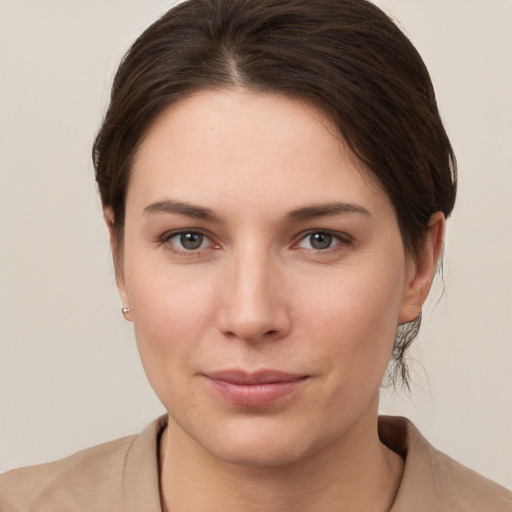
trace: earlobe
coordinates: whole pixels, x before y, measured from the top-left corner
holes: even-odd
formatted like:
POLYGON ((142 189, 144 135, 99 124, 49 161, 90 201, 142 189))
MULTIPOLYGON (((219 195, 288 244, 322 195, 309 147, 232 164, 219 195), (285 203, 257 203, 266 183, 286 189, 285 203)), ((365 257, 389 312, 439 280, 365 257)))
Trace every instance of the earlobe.
POLYGON ((420 315, 424 303, 429 293, 435 272, 442 252, 445 227, 445 218, 443 212, 436 212, 431 216, 423 244, 419 249, 416 258, 411 263, 411 270, 408 275, 401 309, 399 317, 399 324, 404 324, 412 321, 420 315))

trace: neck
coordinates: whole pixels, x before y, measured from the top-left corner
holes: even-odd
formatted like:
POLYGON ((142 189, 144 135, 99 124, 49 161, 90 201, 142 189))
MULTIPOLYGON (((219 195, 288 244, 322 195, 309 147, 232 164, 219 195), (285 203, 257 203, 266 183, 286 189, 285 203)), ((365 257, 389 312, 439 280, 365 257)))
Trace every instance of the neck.
POLYGON ((298 512, 316 510, 324 512, 388 512, 395 498, 403 471, 403 460, 379 442, 377 428, 377 413, 371 423, 363 417, 363 425, 357 425, 343 437, 310 456, 286 465, 275 467, 246 466, 223 461, 205 450, 193 440, 171 419, 161 441, 161 485, 164 510, 168 512, 187 510, 199 510, 207 512, 256 511, 276 512, 291 511, 298 512))

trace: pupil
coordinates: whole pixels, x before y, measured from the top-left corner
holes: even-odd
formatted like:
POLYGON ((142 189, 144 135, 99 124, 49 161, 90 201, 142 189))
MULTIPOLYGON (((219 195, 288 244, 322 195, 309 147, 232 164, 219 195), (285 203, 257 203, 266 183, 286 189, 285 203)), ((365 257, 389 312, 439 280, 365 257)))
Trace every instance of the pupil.
POLYGON ((185 249, 192 250, 200 248, 203 240, 203 235, 199 233, 185 233, 180 235, 180 241, 182 245, 185 249))
POLYGON ((324 233, 316 233, 311 235, 310 239, 312 247, 319 250, 329 248, 332 242, 332 236, 328 234, 324 233))

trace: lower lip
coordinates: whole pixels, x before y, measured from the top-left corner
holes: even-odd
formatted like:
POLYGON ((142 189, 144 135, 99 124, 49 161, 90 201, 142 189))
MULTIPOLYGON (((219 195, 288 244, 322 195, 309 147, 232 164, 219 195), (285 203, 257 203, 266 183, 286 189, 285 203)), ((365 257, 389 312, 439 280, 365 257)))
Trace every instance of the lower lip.
POLYGON ((216 379, 209 379, 212 386, 223 398, 236 405, 246 407, 261 407, 272 404, 297 390, 304 382, 307 378, 302 378, 293 381, 266 383, 261 383, 249 385, 245 384, 238 384, 216 379))

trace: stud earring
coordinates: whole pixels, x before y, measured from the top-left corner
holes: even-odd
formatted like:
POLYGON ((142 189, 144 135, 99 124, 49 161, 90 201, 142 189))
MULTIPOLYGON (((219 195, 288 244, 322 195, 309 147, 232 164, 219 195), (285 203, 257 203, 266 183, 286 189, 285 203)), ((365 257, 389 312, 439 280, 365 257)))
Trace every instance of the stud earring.
POLYGON ((123 301, 121 311, 123 316, 126 316, 129 312, 130 314, 130 308, 126 306, 126 305, 123 301))

